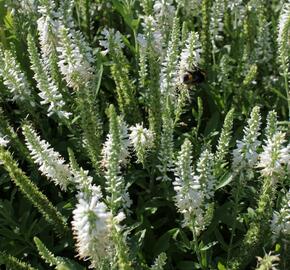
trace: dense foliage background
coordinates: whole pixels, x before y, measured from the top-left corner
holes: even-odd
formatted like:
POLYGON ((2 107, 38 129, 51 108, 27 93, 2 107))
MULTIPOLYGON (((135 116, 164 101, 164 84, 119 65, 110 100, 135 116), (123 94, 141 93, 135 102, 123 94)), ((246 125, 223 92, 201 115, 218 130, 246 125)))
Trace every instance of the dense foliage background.
POLYGON ((290 221, 289 169, 290 165, 289 127, 290 112, 289 89, 289 49, 290 1, 226 0, 104 0, 28 0, 22 1, 0 0, 0 184, 0 263, 8 269, 86 269, 90 266, 96 269, 290 269, 289 247, 290 221), (184 74, 195 76, 197 71, 205 75, 205 80, 200 83, 185 83, 184 74))

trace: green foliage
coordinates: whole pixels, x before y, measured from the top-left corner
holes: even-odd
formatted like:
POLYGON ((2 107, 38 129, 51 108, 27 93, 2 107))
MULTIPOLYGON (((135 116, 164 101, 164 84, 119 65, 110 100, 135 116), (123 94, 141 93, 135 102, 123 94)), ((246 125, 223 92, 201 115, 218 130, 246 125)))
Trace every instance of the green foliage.
POLYGON ((289 212, 290 169, 289 120, 289 51, 290 7, 288 1, 166 0, 74 0, 6 1, 0 0, 0 190, 0 262, 8 269, 58 269, 139 270, 236 269, 289 269, 289 212))
POLYGON ((10 152, 2 147, 0 147, 0 159, 5 169, 9 174, 9 175, 14 182, 35 207, 40 211, 48 222, 55 226, 55 230, 61 235, 67 232, 67 228, 66 224, 65 219, 57 209, 55 208, 44 194, 40 192, 36 185, 30 180, 18 166, 16 162, 13 158, 10 152))
POLYGON ((37 247, 39 254, 45 261, 45 262, 51 266, 56 266, 55 269, 60 270, 80 270, 84 268, 82 267, 75 262, 68 259, 67 258, 57 257, 49 251, 41 241, 39 238, 35 237, 34 236, 34 241, 37 247))
POLYGON ((10 255, 3 252, 1 252, 0 255, 0 265, 3 265, 3 263, 6 267, 6 269, 23 270, 34 270, 37 269, 33 267, 29 265, 29 264, 19 260, 13 256, 10 255))

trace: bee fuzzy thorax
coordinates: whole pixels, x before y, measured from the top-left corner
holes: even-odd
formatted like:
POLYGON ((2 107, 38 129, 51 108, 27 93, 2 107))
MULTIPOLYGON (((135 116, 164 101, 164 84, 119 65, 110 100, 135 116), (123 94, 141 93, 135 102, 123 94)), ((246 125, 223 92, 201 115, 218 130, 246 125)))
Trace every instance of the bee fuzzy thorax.
POLYGON ((190 72, 186 72, 182 74, 181 78, 181 82, 185 84, 190 84, 192 81, 192 77, 193 77, 191 73, 190 72))
POLYGON ((205 78, 205 74, 203 71, 196 67, 194 67, 193 70, 187 70, 182 73, 180 77, 181 83, 185 84, 186 85, 191 85, 198 84, 204 82, 205 78))

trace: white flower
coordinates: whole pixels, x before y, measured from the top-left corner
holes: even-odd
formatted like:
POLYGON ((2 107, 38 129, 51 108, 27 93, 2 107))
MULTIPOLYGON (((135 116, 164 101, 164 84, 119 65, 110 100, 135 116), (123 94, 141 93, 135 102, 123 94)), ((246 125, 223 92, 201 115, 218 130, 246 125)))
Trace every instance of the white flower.
POLYGON ((129 156, 129 152, 128 150, 129 146, 128 129, 126 124, 121 117, 116 115, 115 111, 112 108, 110 118, 110 133, 107 135, 107 139, 102 150, 102 155, 103 157, 102 162, 105 172, 105 177, 107 181, 107 185, 106 189, 108 193, 107 199, 109 203, 110 208, 113 209, 113 214, 121 208, 127 210, 131 206, 132 202, 129 197, 129 193, 127 191, 128 187, 121 173, 121 165, 125 165, 129 156))
POLYGON ((38 10, 41 15, 42 15, 37 21, 37 28, 39 33, 39 37, 41 48, 42 53, 44 59, 48 59, 52 49, 52 46, 57 44, 57 35, 59 26, 59 22, 55 19, 60 16, 60 14, 52 10, 55 8, 55 4, 52 0, 51 3, 48 5, 39 6, 38 10))
POLYGON ((121 213, 115 218, 104 203, 100 201, 103 197, 101 187, 92 184, 93 178, 88 175, 88 171, 86 171, 81 168, 75 168, 72 166, 73 181, 76 185, 78 192, 77 196, 78 202, 73 213, 73 220, 72 222, 73 232, 77 242, 77 250, 80 257, 91 261, 91 267, 97 267, 102 260, 109 256, 113 248, 111 241, 111 229, 115 219, 120 223, 124 218, 121 213))
POLYGON ((157 53, 163 54, 162 37, 162 35, 159 27, 158 26, 156 21, 153 16, 149 15, 150 16, 144 16, 143 19, 144 20, 141 24, 144 30, 144 37, 146 38, 147 42, 148 43, 152 44, 157 53))
POLYGON ((111 245, 110 240, 110 221, 112 218, 112 214, 108 211, 106 206, 103 202, 99 202, 99 196, 93 197, 87 200, 80 198, 73 213, 73 219, 72 224, 73 232, 77 242, 77 250, 80 258, 91 259, 92 264, 95 268, 99 261, 103 259, 106 256, 111 245))
POLYGON ((72 169, 73 178, 72 180, 76 185, 77 189, 79 190, 78 197, 79 198, 83 198, 85 199, 94 196, 94 198, 101 199, 102 195, 100 187, 92 184, 93 183, 93 179, 92 177, 88 175, 88 171, 81 168, 78 170, 72 169))
POLYGON ((59 33, 59 44, 57 50, 59 53, 59 60, 58 64, 61 72, 65 77, 68 86, 73 88, 77 90, 82 86, 87 85, 93 77, 93 69, 91 65, 92 57, 90 54, 89 47, 85 43, 79 33, 67 28, 60 22, 59 33))
MULTIPOLYGON (((18 12, 24 14, 28 16, 32 16, 37 14, 37 9, 38 1, 36 0, 23 0, 21 1, 13 1, 13 3, 12 7, 13 7, 14 5, 18 12)), ((13 12, 14 12, 14 8, 12 8, 13 12)))
POLYGON ((261 174, 265 177, 271 177, 276 178, 273 176, 283 175, 285 171, 285 165, 287 166, 290 161, 290 145, 283 147, 283 143, 285 143, 285 133, 279 132, 279 131, 274 134, 272 138, 268 138, 263 148, 263 152, 259 156, 259 162, 257 165, 257 167, 261 168, 261 174))
POLYGON ((159 35, 155 37, 160 39, 160 48, 159 50, 161 59, 163 59, 165 50, 163 50, 167 45, 170 31, 168 29, 172 29, 173 21, 173 20, 175 16, 175 8, 172 0, 155 0, 153 7, 154 11, 153 18, 154 16, 154 20, 156 23, 156 28, 154 29, 157 29, 156 34, 159 33, 157 34, 159 35))
POLYGON ((113 145, 112 136, 111 134, 107 134, 107 137, 102 149, 102 165, 103 167, 107 167, 108 163, 108 159, 112 150, 113 145))
POLYGON ((36 45, 34 40, 30 34, 28 37, 28 48, 30 56, 31 67, 34 72, 34 78, 37 82, 37 86, 40 91, 39 95, 42 99, 41 104, 49 104, 48 111, 48 117, 55 113, 61 118, 69 118, 71 113, 64 111, 63 108, 65 105, 62 95, 59 91, 57 86, 55 82, 50 75, 49 71, 47 69, 43 60, 38 53, 36 45))
POLYGON ((158 18, 161 17, 161 18, 164 17, 171 18, 169 17, 174 16, 175 8, 173 5, 173 1, 171 0, 155 0, 153 7, 155 16, 158 18))
POLYGON ((3 78, 4 85, 10 90, 13 96, 12 101, 19 101, 23 102, 24 101, 29 102, 31 106, 35 106, 35 104, 32 95, 31 86, 28 81, 20 66, 20 65, 10 51, 7 50, 3 51, 0 48, 0 74, 3 78))
POLYGON ((233 150, 233 165, 232 165, 234 173, 238 173, 242 170, 245 169, 247 173, 248 178, 251 178, 253 175, 253 169, 256 164, 258 157, 257 149, 260 144, 258 137, 260 134, 259 129, 260 131, 260 111, 259 107, 254 107, 251 113, 251 117, 248 121, 248 126, 244 128, 244 136, 242 140, 237 140, 237 148, 233 150))
POLYGON ((37 81, 37 86, 42 91, 38 94, 41 99, 40 104, 49 104, 49 106, 47 110, 48 114, 46 115, 50 116, 55 113, 61 118, 65 118, 68 119, 71 115, 71 113, 63 110, 63 108, 65 105, 62 94, 59 92, 58 88, 53 81, 51 77, 47 74, 46 81, 38 75, 36 73, 34 77, 37 81))
POLYGON ((286 76, 289 70, 289 34, 290 14, 290 3, 288 2, 289 3, 284 3, 284 4, 280 13, 278 28, 278 36, 277 41, 279 46, 278 47, 278 53, 282 67, 282 73, 286 76))
POLYGON ((204 197, 199 184, 196 179, 192 178, 192 183, 186 187, 182 181, 182 180, 177 177, 173 183, 174 189, 177 193, 175 197, 176 205, 180 213, 184 214, 184 219, 183 226, 192 226, 194 221, 197 227, 203 228, 204 224, 204 216, 203 218, 204 211, 202 208, 203 200, 204 202, 204 197))
POLYGON ((212 153, 211 153, 207 150, 206 150, 202 152, 202 153, 197 164, 197 169, 196 169, 199 174, 200 175, 196 176, 196 181, 200 183, 203 191, 207 199, 212 199, 214 195, 216 180, 214 176, 213 175, 213 163, 214 157, 212 153))
POLYGON ((4 138, 7 136, 2 137, 1 135, 0 138, 0 146, 6 147, 9 142, 10 141, 4 138))
MULTIPOLYGON (((118 161, 120 165, 124 165, 127 164, 129 156, 130 156, 129 150, 130 140, 129 142, 128 128, 126 124, 123 120, 119 119, 119 123, 120 141, 120 150, 119 154, 118 161)), ((102 158, 103 156, 102 162, 102 164, 105 168, 108 164, 108 161, 113 150, 114 146, 112 138, 112 134, 108 134, 102 150, 102 158)))
POLYGON ((233 21, 233 25, 234 29, 242 25, 246 13, 246 9, 244 5, 243 4, 243 0, 232 0, 228 2, 228 7, 231 11, 231 13, 234 19, 233 21))
POLYGON ((176 193, 175 199, 176 205, 180 213, 184 214, 184 220, 183 225, 191 227, 194 226, 194 228, 197 233, 204 228, 205 224, 204 213, 204 193, 198 178, 194 174, 193 169, 191 164, 192 162, 191 150, 192 146, 189 140, 186 139, 182 146, 180 153, 179 151, 178 159, 176 163, 175 176, 175 180, 173 183, 174 189, 176 193))
MULTIPOLYGON (((122 195, 123 209, 126 209, 128 213, 129 212, 130 212, 129 210, 132 205, 133 201, 131 200, 129 192, 127 191, 128 189, 128 185, 127 187, 126 185, 125 190, 122 195)), ((124 182, 126 180, 122 177, 120 181, 124 182)))
POLYGON ((283 38, 284 32, 287 26, 287 21, 289 24, 290 12, 290 3, 285 3, 282 8, 281 13, 279 20, 278 31, 278 44, 282 44, 283 42, 283 38))
POLYGON ((129 136, 130 139, 135 148, 137 148, 137 145, 140 144, 143 146, 147 146, 146 145, 149 147, 152 146, 153 140, 153 133, 149 130, 147 128, 143 128, 143 125, 141 124, 136 124, 135 126, 131 126, 129 129, 131 132, 129 136))
POLYGON ((137 38, 137 40, 141 48, 146 48, 148 43, 145 36, 142 34, 138 33, 137 38))
POLYGON ((173 95, 174 89, 175 91, 176 79, 176 74, 178 69, 177 67, 179 55, 180 30, 179 21, 179 20, 175 18, 172 29, 171 34, 171 36, 166 53, 166 56, 162 64, 160 79, 160 87, 161 93, 165 94, 165 98, 169 95, 173 95))
POLYGON ((191 70, 194 66, 198 66, 199 62, 200 62, 201 44, 199 41, 199 37, 198 33, 192 32, 190 32, 185 44, 185 48, 182 50, 180 58, 179 67, 179 71, 180 81, 183 82, 183 75, 186 70, 191 70))
POLYGON ((211 11, 212 9, 210 20, 210 28, 212 43, 214 47, 215 51, 216 50, 216 46, 215 41, 219 41, 223 39, 223 37, 221 33, 223 32, 223 18, 225 10, 224 7, 224 2, 222 1, 215 1, 212 6, 211 11))
POLYGON ((155 260, 153 265, 151 266, 150 270, 163 270, 166 264, 166 262, 167 258, 166 253, 163 252, 158 255, 158 256, 155 260))
POLYGON ((54 151, 51 147, 49 143, 45 141, 40 139, 40 138, 32 128, 31 126, 25 125, 23 127, 23 133, 25 137, 26 144, 35 163, 39 165, 39 170, 57 185, 58 185, 64 190, 66 190, 67 186, 72 180, 72 176, 70 168, 65 162, 65 161, 58 152, 54 151))
POLYGON ((115 29, 110 29, 106 28, 100 33, 103 35, 104 39, 99 41, 100 45, 106 49, 103 53, 104 54, 106 54, 111 50, 115 48, 124 48, 124 44, 123 42, 121 33, 118 31, 113 30, 115 29))
POLYGON ((136 124, 135 126, 131 126, 129 129, 131 132, 129 136, 129 138, 136 152, 138 159, 139 162, 143 162, 147 149, 149 149, 153 147, 154 137, 152 131, 148 130, 147 128, 143 128, 143 124, 136 124))
POLYGON ((260 145, 260 141, 256 140, 252 142, 248 142, 237 140, 237 148, 233 150, 233 154, 234 158, 233 163, 233 167, 237 168, 238 167, 247 167, 245 166, 253 167, 256 163, 258 159, 258 154, 256 151, 257 147, 260 145))
POLYGON ((124 219, 125 221, 126 215, 123 213, 125 212, 120 211, 122 212, 119 212, 114 218, 114 222, 115 220, 117 224, 121 223, 124 219))
POLYGON ((271 223, 272 236, 272 240, 275 241, 280 237, 290 236, 290 190, 289 190, 284 199, 283 205, 280 211, 274 211, 271 223))
POLYGON ((279 270, 279 268, 277 268, 279 265, 280 258, 279 257, 280 254, 274 255, 273 256, 271 251, 267 254, 266 252, 263 258, 258 256, 257 257, 258 263, 256 268, 254 269, 259 270, 269 269, 274 270, 279 270))

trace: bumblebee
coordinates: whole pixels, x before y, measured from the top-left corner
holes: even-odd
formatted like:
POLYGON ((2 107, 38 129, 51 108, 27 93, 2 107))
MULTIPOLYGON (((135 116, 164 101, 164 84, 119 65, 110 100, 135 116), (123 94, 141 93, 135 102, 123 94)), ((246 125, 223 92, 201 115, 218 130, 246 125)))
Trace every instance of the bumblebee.
POLYGON ((199 84, 205 81, 205 72, 196 66, 194 66, 192 70, 187 70, 182 74, 181 78, 181 82, 186 85, 191 86, 197 84, 199 84))

